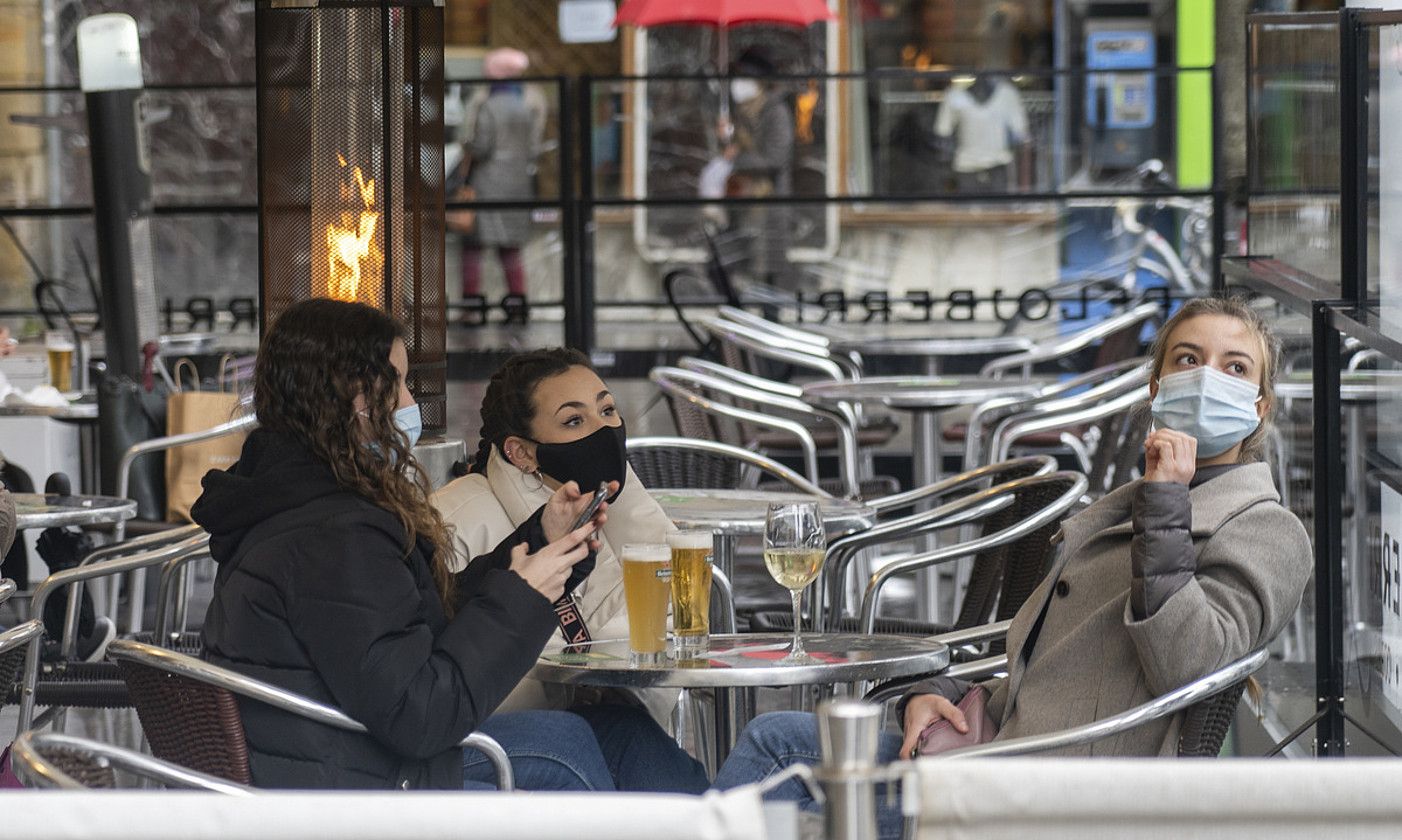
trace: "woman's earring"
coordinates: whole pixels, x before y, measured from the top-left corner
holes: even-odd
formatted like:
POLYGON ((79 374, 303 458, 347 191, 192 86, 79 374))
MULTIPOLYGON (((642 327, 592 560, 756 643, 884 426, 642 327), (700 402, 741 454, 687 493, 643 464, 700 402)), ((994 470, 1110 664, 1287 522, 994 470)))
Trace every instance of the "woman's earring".
POLYGON ((532 471, 522 470, 523 474, 533 476, 537 481, 537 488, 529 488, 533 492, 544 487, 543 478, 538 468, 532 471))

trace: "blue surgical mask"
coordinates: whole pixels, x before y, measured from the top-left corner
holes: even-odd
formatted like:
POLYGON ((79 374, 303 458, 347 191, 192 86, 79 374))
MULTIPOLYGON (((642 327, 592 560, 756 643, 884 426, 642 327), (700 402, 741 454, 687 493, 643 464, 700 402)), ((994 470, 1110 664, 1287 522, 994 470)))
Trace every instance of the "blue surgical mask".
POLYGON ((420 439, 422 432, 422 420, 420 408, 416 403, 398 409, 393 416, 393 420, 396 426, 408 437, 408 448, 412 449, 420 439))
POLYGON ((1157 393, 1151 403, 1152 418, 1157 426, 1188 434, 1198 441, 1197 454, 1198 458, 1210 458, 1222 454, 1251 434, 1261 423, 1255 405, 1261 398, 1259 385, 1209 367, 1202 366, 1161 377, 1157 393))

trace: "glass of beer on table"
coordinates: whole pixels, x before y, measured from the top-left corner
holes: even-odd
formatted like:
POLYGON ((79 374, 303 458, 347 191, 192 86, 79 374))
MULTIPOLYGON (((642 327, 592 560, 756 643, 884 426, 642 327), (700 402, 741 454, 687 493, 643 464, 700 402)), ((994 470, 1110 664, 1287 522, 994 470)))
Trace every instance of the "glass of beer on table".
POLYGON ((61 392, 69 392, 73 390, 72 375, 75 344, 69 335, 60 331, 49 331, 44 334, 45 347, 47 352, 51 386, 61 392))
POLYGON ((667 536, 670 548, 673 642, 677 655, 682 658, 688 658, 707 650, 709 639, 709 614, 712 567, 713 535, 708 531, 678 531, 667 536))
POLYGON ((670 547, 666 544, 625 544, 622 550, 621 559, 630 638, 630 660, 635 665, 657 665, 666 661, 666 628, 667 608, 670 601, 672 568, 670 547))

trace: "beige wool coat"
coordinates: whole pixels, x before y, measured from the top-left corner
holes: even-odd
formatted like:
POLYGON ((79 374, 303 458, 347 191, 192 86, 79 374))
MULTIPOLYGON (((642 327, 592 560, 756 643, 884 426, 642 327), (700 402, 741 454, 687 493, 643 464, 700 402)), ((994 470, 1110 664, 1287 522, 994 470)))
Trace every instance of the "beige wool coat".
MULTIPOLYGON (((493 446, 485 475, 474 473, 455 480, 434 493, 433 502, 452 529, 458 562, 489 552, 549 500, 552 493, 533 476, 526 476, 508 463, 493 446)), ((662 543, 676 528, 630 468, 621 494, 610 503, 593 572, 573 593, 593 640, 628 638, 628 624, 619 556, 625 543, 662 543)), ((563 709, 575 703, 575 693, 562 686, 546 685, 526 677, 498 708, 498 712, 531 709, 563 709)), ((664 727, 668 727, 679 693, 665 688, 632 692, 664 727)), ((561 649, 566 642, 558 629, 546 646, 547 651, 561 649)))
MULTIPOLYGON (((1131 503, 1139 481, 1117 489, 1064 523, 1056 538, 1062 546, 1047 577, 1014 618, 1008 636, 1011 665, 1008 677, 983 683, 990 691, 989 714, 1002 724, 996 740, 1048 733, 1088 723, 1128 709, 1210 673, 1271 640, 1294 614, 1313 568, 1309 535, 1295 516, 1282 507, 1267 464, 1254 463, 1231 470, 1190 490, 1192 540, 1198 567, 1193 579, 1144 621, 1135 620, 1130 604, 1131 503), (1045 605, 1045 620, 1025 665, 1020 653, 1045 605)), ((1154 756, 1175 754, 1182 718, 1180 714, 1060 755, 1154 756)))

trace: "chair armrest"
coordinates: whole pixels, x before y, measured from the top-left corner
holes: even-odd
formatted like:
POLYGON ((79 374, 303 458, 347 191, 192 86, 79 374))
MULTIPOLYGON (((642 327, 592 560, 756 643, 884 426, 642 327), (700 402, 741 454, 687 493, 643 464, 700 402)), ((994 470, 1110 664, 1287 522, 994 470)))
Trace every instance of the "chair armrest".
POLYGON ((68 750, 106 760, 110 765, 143 778, 156 781, 168 787, 199 790, 238 796, 253 796, 256 792, 252 788, 190 769, 121 747, 58 733, 42 733, 30 731, 21 734, 13 743, 12 752, 16 767, 32 786, 84 791, 88 788, 43 757, 43 749, 68 750))
POLYGON ((1269 658, 1268 650, 1261 648, 1234 662, 1189 684, 1121 713, 1080 726, 1042 735, 1011 739, 957 749, 935 756, 940 759, 966 758, 1002 755, 1024 755, 1052 750, 1082 746, 1119 734, 1151 721, 1174 714, 1208 698, 1246 678, 1264 665, 1269 658))
POLYGON ((0 579, 0 604, 5 603, 10 597, 14 595, 17 590, 17 585, 14 580, 8 579, 0 579))
MULTIPOLYGON (((878 513, 904 508, 925 500, 937 498, 985 480, 991 475, 1011 467, 1006 463, 998 463, 975 468, 928 485, 866 501, 867 505, 876 509, 878 513)), ((1042 475, 1052 472, 1056 467, 1056 459, 1046 455, 1038 455, 1016 460, 1039 464, 1034 475, 1042 475)))
POLYGON ((904 695, 913 686, 932 676, 945 676, 973 682, 991 678, 1007 671, 1008 657, 1005 653, 971 662, 953 665, 937 674, 922 675, 902 678, 883 683, 870 690, 863 698, 867 702, 882 703, 904 695))
POLYGON ((1071 487, 1053 502, 1030 516, 994 534, 982 536, 972 540, 888 563, 873 574, 864 593, 860 621, 860 632, 873 633, 881 588, 896 575, 915 571, 955 560, 1016 541, 1059 519, 1088 490, 1088 481, 1082 473, 1053 473, 1052 474, 1018 479, 966 497, 961 502, 976 502, 998 495, 1016 492, 1022 488, 1055 479, 1071 479, 1071 487))
POLYGON ((1005 638, 1012 622, 1010 619, 953 631, 929 637, 933 641, 939 642, 952 647, 1005 638))

